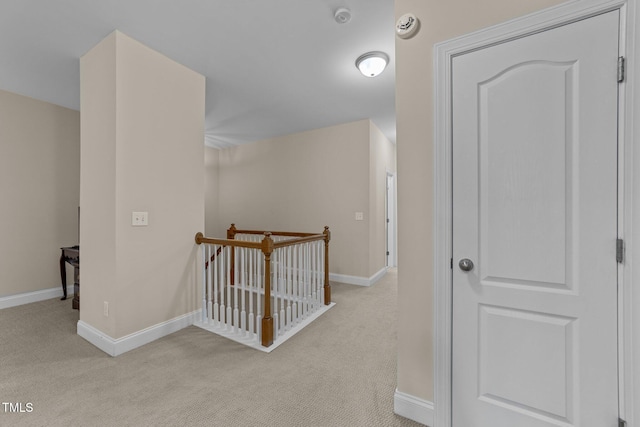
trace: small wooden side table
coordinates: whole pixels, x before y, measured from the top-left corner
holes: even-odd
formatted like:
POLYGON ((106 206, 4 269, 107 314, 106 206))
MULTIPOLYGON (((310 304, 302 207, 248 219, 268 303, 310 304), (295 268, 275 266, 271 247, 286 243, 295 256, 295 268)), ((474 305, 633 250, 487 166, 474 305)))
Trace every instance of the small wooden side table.
POLYGON ((66 300, 67 296, 66 271, 65 265, 67 262, 74 267, 74 297, 72 303, 73 309, 79 309, 79 244, 71 247, 61 247, 60 270, 63 293, 61 300, 66 300))

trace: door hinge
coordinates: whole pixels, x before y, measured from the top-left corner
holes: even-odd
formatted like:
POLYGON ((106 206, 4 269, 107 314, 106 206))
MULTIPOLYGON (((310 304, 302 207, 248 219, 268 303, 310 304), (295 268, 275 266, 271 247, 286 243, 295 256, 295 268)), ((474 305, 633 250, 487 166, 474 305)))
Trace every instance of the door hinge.
POLYGON ((386 255, 389 256, 390 255, 389 251, 386 251, 386 255))
POLYGON ((619 417, 619 422, 618 427, 626 427, 627 425, 626 421, 620 418, 619 417))
POLYGON ((625 77, 625 58, 621 55, 618 59, 618 70, 617 74, 618 82, 623 82, 625 77))
POLYGON ((450 269, 453 269, 453 258, 451 258, 450 261, 450 269))
POLYGON ((617 239, 616 242, 616 261, 619 263, 623 263, 624 259, 624 243, 623 239, 617 239))

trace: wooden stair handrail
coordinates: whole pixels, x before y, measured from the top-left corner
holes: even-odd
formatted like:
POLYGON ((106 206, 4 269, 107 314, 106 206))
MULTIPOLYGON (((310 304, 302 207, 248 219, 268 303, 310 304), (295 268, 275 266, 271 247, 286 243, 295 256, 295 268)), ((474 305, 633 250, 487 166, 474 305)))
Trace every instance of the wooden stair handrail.
POLYGON ((304 237, 300 237, 274 242, 274 248, 281 248, 291 246, 298 244, 306 243, 315 241, 324 240, 325 236, 322 234, 314 234, 316 235, 311 235, 304 237))
POLYGON ((204 237, 200 232, 196 234, 195 242, 199 245, 203 243, 210 244, 229 246, 234 246, 250 248, 257 249, 261 249, 262 247, 260 242, 254 242, 237 240, 210 238, 204 237))
POLYGON ((267 232, 271 233, 271 236, 300 237, 305 237, 310 236, 317 235, 317 233, 293 232, 282 231, 258 230, 241 230, 236 228, 233 222, 230 227, 227 231, 227 239, 232 239, 234 238, 229 236, 234 236, 237 234, 263 235, 267 232))

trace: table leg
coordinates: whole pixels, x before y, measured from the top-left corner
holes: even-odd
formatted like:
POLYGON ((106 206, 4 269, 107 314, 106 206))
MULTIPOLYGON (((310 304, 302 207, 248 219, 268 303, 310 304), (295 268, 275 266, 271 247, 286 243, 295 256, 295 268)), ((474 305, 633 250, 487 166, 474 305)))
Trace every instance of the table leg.
POLYGON ((64 257, 64 250, 60 258, 60 267, 61 281, 63 292, 63 296, 60 300, 66 300, 67 296, 67 292, 66 273, 66 269, 65 265, 66 263, 64 257))
POLYGON ((72 308, 75 309, 80 309, 80 305, 79 298, 80 298, 79 291, 79 269, 78 267, 74 265, 74 296, 72 300, 72 308))

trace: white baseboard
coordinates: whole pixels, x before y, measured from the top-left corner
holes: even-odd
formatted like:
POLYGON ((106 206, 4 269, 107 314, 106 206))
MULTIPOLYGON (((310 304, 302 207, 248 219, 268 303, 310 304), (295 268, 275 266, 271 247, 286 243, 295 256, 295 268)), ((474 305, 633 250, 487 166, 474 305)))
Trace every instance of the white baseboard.
POLYGON ((399 391, 396 389, 394 396, 394 413, 422 424, 429 426, 433 426, 434 418, 434 407, 433 403, 416 397, 399 391))
POLYGON ((302 330, 331 308, 337 304, 332 302, 330 305, 321 305, 319 309, 309 315, 305 318, 300 320, 294 327, 274 338, 273 344, 268 347, 263 347, 260 338, 256 333, 241 335, 231 329, 226 329, 223 324, 215 325, 197 317, 194 325, 203 329, 252 348, 266 353, 270 353, 282 344, 302 330))
POLYGON ((77 333, 83 338, 106 353, 114 357, 149 343, 170 334, 178 331, 193 324, 200 314, 200 310, 198 310, 152 326, 121 338, 115 339, 107 335, 88 324, 80 320, 77 324, 77 333))
POLYGON ((370 286, 374 284, 381 278, 385 275, 387 271, 387 267, 384 267, 372 276, 368 278, 359 276, 342 275, 342 274, 329 273, 329 280, 341 283, 363 286, 370 286))
MULTIPOLYGON (((63 295, 62 286, 57 286, 59 287, 13 295, 4 297, 0 297, 0 309, 8 308, 21 305, 45 300, 55 298, 61 298, 63 295)), ((71 299, 73 296, 73 287, 71 290, 71 299)))

